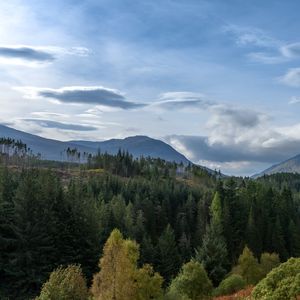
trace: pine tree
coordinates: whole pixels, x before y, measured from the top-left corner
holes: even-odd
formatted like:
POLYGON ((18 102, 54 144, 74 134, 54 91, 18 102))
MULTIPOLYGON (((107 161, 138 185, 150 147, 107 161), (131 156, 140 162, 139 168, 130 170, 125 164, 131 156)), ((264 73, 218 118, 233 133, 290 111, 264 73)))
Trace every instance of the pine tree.
POLYGON ((159 272, 163 277, 167 284, 171 280, 172 276, 178 272, 180 264, 180 259, 176 244, 174 232, 170 225, 168 225, 165 230, 160 237, 158 241, 157 248, 157 268, 159 272))
POLYGON ((214 285, 218 285, 218 284, 223 278, 227 272, 228 266, 228 256, 226 244, 225 240, 222 234, 223 230, 222 223, 222 216, 221 199, 217 191, 214 197, 210 208, 211 216, 211 221, 203 238, 202 244, 200 248, 196 249, 196 260, 202 263, 214 285))
POLYGON ((214 225, 210 225, 212 226, 208 226, 207 231, 203 239, 202 246, 196 250, 195 259, 201 263, 202 263, 207 272, 209 277, 216 286, 224 277, 228 270, 228 264, 226 244, 224 239, 222 236, 218 226, 214 225))
POLYGON ((281 259, 282 260, 286 260, 286 259, 288 256, 287 251, 285 245, 285 241, 281 224, 279 216, 277 216, 276 221, 274 225, 271 242, 272 244, 272 250, 277 253, 278 253, 281 259))
MULTIPOLYGON (((300 257, 300 231, 299 226, 296 226, 295 222, 292 220, 290 220, 289 227, 289 242, 290 256, 295 257, 300 257)), ((299 223, 300 225, 300 222, 299 223)))
POLYGON ((255 219, 254 210, 252 206, 251 206, 248 218, 248 221, 246 231, 246 242, 253 251, 256 256, 257 256, 261 253, 262 249, 261 241, 260 237, 260 233, 257 228, 256 225, 257 223, 255 219))
POLYGON ((223 215, 222 211, 221 198, 219 193, 218 190, 215 194, 210 207, 210 211, 212 222, 213 223, 217 225, 222 226, 223 222, 223 215))

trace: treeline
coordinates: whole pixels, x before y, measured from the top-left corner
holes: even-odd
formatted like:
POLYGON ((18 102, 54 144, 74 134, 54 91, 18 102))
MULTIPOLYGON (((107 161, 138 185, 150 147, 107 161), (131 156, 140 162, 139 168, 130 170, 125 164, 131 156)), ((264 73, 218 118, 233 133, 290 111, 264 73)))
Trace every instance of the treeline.
POLYGON ((8 137, 0 137, 0 164, 3 163, 7 165, 9 164, 22 165, 20 166, 28 165, 32 165, 36 163, 36 162, 40 160, 41 156, 40 154, 33 154, 32 149, 20 140, 13 139, 8 137))
POLYGON ((133 240, 124 238, 119 230, 114 229, 105 243, 102 256, 99 261, 99 270, 94 274, 91 286, 88 287, 85 278, 79 265, 70 265, 66 267, 59 267, 51 273, 48 280, 44 283, 39 296, 34 300, 47 300, 51 299, 70 300, 163 300, 195 300, 204 299, 209 300, 216 296, 215 300, 228 299, 270 299, 274 300, 295 299, 300 295, 300 259, 291 258, 285 263, 280 264, 279 256, 274 253, 263 253, 258 261, 248 247, 244 248, 243 253, 239 256, 238 263, 215 289, 202 263, 193 258, 184 264, 176 276, 164 290, 162 286, 164 280, 160 274, 154 271, 152 265, 146 264, 139 267, 138 262, 140 254, 139 245, 133 240))
POLYGON ((0 297, 14 299, 28 299, 36 295, 52 271, 61 265, 80 264, 89 284, 97 270, 97 264, 105 242, 114 228, 118 228, 125 237, 137 241, 140 245, 140 258, 137 262, 139 268, 146 264, 152 265, 155 272, 159 272, 164 280, 163 286, 168 287, 183 265, 193 258, 204 267, 212 284, 217 287, 234 265, 238 264, 238 258, 246 243, 259 260, 263 252, 278 253, 282 262, 291 256, 300 256, 300 207, 297 195, 287 187, 279 188, 270 186, 258 181, 227 178, 218 180, 198 167, 177 165, 159 160, 136 160, 132 158, 126 159, 127 153, 121 153, 115 156, 104 154, 81 168, 81 172, 74 174, 70 171, 68 180, 60 178, 58 170, 26 169, 13 171, 6 167, 0 168, 0 297))
POLYGON ((186 179, 193 177, 200 177, 207 185, 212 182, 215 183, 215 177, 221 175, 216 172, 212 174, 206 170, 200 167, 190 163, 191 164, 186 165, 182 163, 171 162, 158 158, 145 157, 135 158, 127 151, 119 149, 116 155, 112 155, 105 152, 101 154, 100 149, 96 155, 88 155, 86 167, 89 169, 103 169, 114 175, 118 175, 124 177, 129 177, 140 176, 145 177, 148 179, 152 177, 154 178, 163 177, 182 177, 186 179))

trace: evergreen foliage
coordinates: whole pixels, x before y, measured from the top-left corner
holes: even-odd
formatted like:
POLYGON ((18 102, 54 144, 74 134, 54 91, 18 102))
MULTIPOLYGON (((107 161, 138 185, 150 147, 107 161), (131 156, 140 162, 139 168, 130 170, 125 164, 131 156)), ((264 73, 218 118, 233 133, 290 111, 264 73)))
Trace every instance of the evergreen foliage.
MULTIPOLYGON (((80 264, 89 285, 97 269, 97 263, 105 242, 114 228, 119 228, 125 239, 136 240, 140 245, 140 257, 137 268, 141 268, 145 264, 151 264, 155 272, 160 272, 166 285, 176 276, 181 265, 189 261, 197 249, 196 259, 202 263, 215 287, 222 280, 231 267, 237 264, 239 255, 246 243, 253 252, 253 257, 248 261, 257 261, 263 252, 277 253, 282 261, 292 256, 297 257, 300 253, 300 176, 285 174, 264 177, 257 180, 236 178, 228 178, 218 179, 200 168, 192 165, 186 166, 157 159, 144 158, 134 159, 128 154, 121 151, 116 155, 100 154, 95 157, 81 154, 81 158, 86 157, 87 164, 51 162, 36 160, 27 165, 28 157, 22 158, 21 152, 14 160, 6 160, 4 154, 0 168, 0 289, 2 298, 21 299, 29 299, 36 296, 52 271, 61 265, 80 264)), ((278 258, 261 256, 259 265, 261 276, 278 263, 278 258)), ((248 278, 252 283, 257 280, 248 278)))

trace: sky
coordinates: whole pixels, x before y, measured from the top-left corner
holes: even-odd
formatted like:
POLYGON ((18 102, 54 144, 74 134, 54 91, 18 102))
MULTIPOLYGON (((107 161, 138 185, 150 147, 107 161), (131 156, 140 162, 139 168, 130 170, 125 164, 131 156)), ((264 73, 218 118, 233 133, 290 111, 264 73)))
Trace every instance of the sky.
POLYGON ((300 2, 296 0, 268 0, 262 1, 226 0, 59 0, 0 1, 0 123, 21 130, 49 138, 64 140, 102 140, 137 135, 146 135, 164 140, 194 162, 228 174, 248 176, 300 153, 300 2))

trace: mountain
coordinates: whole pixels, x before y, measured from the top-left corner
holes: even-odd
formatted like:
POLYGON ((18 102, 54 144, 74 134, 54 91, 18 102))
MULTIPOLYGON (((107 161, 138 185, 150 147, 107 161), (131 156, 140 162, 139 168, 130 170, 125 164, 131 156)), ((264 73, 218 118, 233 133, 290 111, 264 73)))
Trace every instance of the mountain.
POLYGON ((76 148, 81 152, 87 152, 92 154, 96 153, 99 149, 103 152, 106 152, 110 154, 116 154, 119 149, 126 150, 135 157, 145 156, 146 157, 160 158, 169 161, 182 162, 186 164, 190 163, 188 159, 169 145, 159 140, 144 136, 138 136, 128 137, 124 139, 113 139, 99 142, 81 141, 72 141, 64 142, 51 139, 47 139, 42 137, 24 132, 2 125, 0 125, 0 137, 9 137, 17 140, 21 140, 36 153, 40 153, 43 159, 62 161, 62 154, 68 147, 72 148, 76 148))
POLYGON ((255 178, 259 177, 265 175, 263 174, 269 175, 277 173, 299 173, 300 175, 300 155, 298 155, 296 156, 291 158, 280 163, 274 165, 269 168, 258 174, 253 175, 252 177, 255 178))
POLYGON ((169 145, 160 140, 155 139, 145 136, 135 136, 122 139, 113 139, 101 142, 74 141, 71 141, 72 144, 76 144, 80 146, 88 147, 94 149, 94 153, 99 149, 103 152, 107 152, 111 154, 116 154, 119 149, 127 150, 130 153, 135 157, 145 156, 149 156, 155 158, 160 158, 169 161, 183 162, 184 164, 188 164, 189 160, 183 155, 178 152, 173 148, 169 145))

